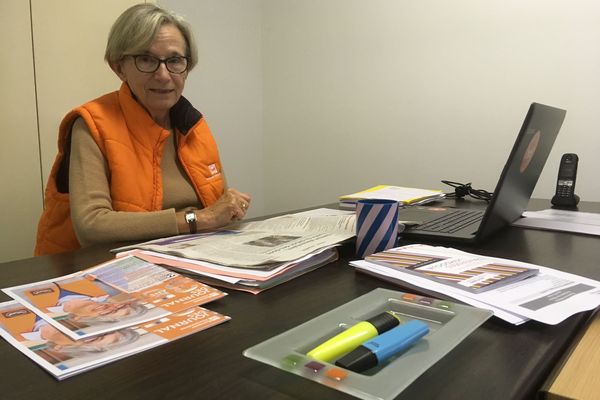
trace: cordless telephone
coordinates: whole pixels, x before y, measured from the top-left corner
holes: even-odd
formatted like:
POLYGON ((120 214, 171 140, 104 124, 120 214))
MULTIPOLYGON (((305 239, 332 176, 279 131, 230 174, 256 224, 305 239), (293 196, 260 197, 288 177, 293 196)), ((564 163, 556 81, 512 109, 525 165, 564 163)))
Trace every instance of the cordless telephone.
POLYGON ((559 207, 575 207, 579 201, 579 197, 575 193, 575 186, 578 162, 578 156, 573 153, 565 153, 561 158, 557 180, 556 191, 551 201, 554 206, 559 207))

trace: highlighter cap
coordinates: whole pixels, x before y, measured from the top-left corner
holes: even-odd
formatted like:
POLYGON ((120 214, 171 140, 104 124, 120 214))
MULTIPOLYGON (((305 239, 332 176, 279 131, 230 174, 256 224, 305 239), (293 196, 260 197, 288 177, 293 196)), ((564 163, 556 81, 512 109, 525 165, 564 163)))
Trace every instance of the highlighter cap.
POLYGON ((347 354, 335 362, 336 365, 349 370, 356 372, 361 372, 369 369, 374 367, 378 365, 378 360, 375 354, 367 348, 363 346, 359 346, 353 351, 347 354))
POLYGON ((388 312, 384 312, 373 317, 366 321, 374 326, 380 335, 381 334, 399 325, 400 321, 399 319, 388 312))

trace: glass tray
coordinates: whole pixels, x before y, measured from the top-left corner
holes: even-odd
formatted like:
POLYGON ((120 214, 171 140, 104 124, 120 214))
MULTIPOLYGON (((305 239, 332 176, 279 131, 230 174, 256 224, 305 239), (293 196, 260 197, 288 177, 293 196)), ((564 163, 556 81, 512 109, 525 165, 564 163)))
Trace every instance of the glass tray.
POLYGON ((493 315, 491 311, 417 295, 379 288, 292 329, 245 350, 243 354, 248 357, 363 399, 392 399, 484 322, 493 315), (306 356, 306 353, 321 343, 357 323, 386 311, 391 311, 400 316, 403 322, 416 319, 428 324, 430 331, 425 337, 410 348, 384 363, 361 373, 357 373, 337 366, 334 359, 331 363, 317 361, 306 356))

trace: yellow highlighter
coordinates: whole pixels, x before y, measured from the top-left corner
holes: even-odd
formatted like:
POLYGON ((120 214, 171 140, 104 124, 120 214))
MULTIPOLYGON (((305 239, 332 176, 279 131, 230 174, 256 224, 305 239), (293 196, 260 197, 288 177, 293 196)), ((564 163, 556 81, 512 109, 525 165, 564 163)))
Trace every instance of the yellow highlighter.
POLYGON ((353 350, 366 341, 387 331, 399 325, 400 319, 391 312, 387 311, 371 318, 360 322, 354 325, 337 335, 321 344, 307 353, 307 356, 319 361, 329 362, 353 350))

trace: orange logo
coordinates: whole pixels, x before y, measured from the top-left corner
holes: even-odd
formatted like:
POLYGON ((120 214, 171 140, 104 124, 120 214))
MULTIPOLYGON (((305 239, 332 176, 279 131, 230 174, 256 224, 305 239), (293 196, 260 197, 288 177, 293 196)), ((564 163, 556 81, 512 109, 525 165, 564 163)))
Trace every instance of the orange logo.
POLYGON ((534 156, 540 141, 541 136, 541 132, 538 130, 533 136, 527 147, 522 159, 520 166, 520 173, 524 173, 534 156))

